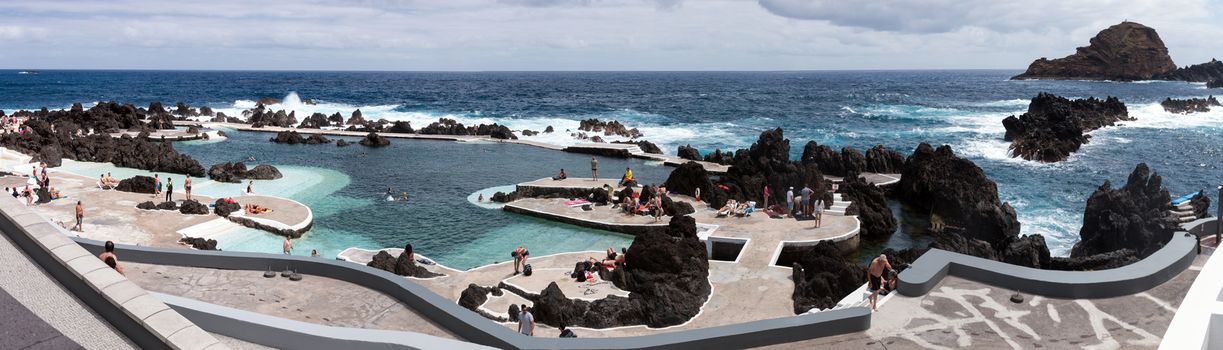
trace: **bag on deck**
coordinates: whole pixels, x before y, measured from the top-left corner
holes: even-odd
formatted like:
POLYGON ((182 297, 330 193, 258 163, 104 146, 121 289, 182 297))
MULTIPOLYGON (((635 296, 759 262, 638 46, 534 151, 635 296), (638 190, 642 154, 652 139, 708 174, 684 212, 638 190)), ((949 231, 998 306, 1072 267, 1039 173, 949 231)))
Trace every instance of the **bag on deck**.
POLYGON ((525 276, 531 276, 533 272, 532 270, 532 266, 530 264, 526 264, 523 270, 524 277, 525 276))

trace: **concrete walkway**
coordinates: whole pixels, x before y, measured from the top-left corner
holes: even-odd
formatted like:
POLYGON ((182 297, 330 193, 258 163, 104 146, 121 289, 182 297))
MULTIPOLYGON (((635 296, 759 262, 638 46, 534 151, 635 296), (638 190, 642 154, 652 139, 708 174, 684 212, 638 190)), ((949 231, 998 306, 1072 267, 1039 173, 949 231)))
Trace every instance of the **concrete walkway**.
POLYGON ((7 331, 29 330, 30 334, 21 333, 27 340, 36 341, 34 348, 62 348, 54 345, 65 345, 68 349, 78 345, 88 349, 136 349, 125 336, 113 329, 108 322, 96 314, 44 271, 9 240, 7 236, 0 235, 0 277, 0 289, 28 311, 29 315, 20 315, 17 310, 1 306, 0 323, 17 320, 28 328, 13 329, 6 325, 0 324, 3 348, 23 348, 15 345, 16 340, 5 335, 7 331), (52 329, 37 326, 38 321, 45 324, 52 329), (57 339, 52 332, 62 335, 62 339, 57 339))

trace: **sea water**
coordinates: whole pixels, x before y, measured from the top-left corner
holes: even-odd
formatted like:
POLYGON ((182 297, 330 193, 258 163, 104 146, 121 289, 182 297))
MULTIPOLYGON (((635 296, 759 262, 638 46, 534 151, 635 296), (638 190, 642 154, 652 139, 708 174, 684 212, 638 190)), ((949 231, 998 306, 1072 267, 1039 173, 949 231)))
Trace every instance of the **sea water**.
MULTIPOLYGON (((919 142, 952 145, 958 154, 974 161, 997 183, 1001 198, 1016 208, 1024 234, 1042 234, 1055 255, 1065 255, 1077 239, 1087 196, 1107 179, 1120 186, 1137 163, 1146 161, 1175 196, 1206 189, 1217 204, 1213 188, 1223 180, 1223 110, 1181 116, 1164 112, 1157 103, 1166 98, 1207 97, 1212 91, 1197 83, 1169 82, 1130 83, 1101 81, 1009 81, 1019 70, 973 70, 963 71, 660 72, 491 72, 469 73, 352 72, 45 71, 35 76, 0 70, 0 109, 33 108, 65 108, 76 102, 114 100, 145 105, 158 99, 168 106, 180 101, 238 116, 263 96, 287 100, 268 108, 294 110, 299 120, 314 112, 348 114, 359 108, 366 119, 409 120, 416 129, 444 116, 466 124, 498 122, 514 129, 541 131, 551 125, 557 132, 522 138, 565 145, 580 142, 571 136, 583 118, 618 119, 673 155, 678 145, 690 144, 705 152, 746 147, 766 128, 782 127, 791 141, 791 156, 797 158, 808 139, 837 147, 850 146, 863 150, 879 143, 908 154, 919 142), (1008 157, 1001 119, 1025 111, 1029 100, 1042 91, 1073 98, 1118 96, 1137 120, 1091 132, 1092 140, 1066 162, 1043 164, 1008 157)), ((519 242, 540 253, 558 239, 550 230, 588 236, 586 248, 601 249, 612 234, 533 220, 481 207, 465 199, 479 190, 549 176, 562 166, 578 177, 588 157, 516 145, 472 144, 394 140, 391 148, 376 150, 354 147, 274 145, 266 142, 267 134, 231 133, 235 139, 205 145, 197 141, 176 144, 206 166, 216 162, 242 160, 251 155, 279 166, 325 169, 347 175, 349 184, 324 196, 325 188, 310 189, 306 203, 315 209, 317 223, 308 240, 330 254, 350 244, 364 247, 399 246, 408 241, 429 247, 426 254, 457 267, 502 260, 519 242), (386 186, 406 188, 413 197, 406 206, 383 200, 386 186)), ((904 217, 898 234, 879 242, 864 242, 865 250, 927 244, 920 220, 904 217)), ((621 161, 661 183, 669 169, 636 161, 621 161)), ((601 164, 607 173, 621 165, 607 159, 601 164)), ((258 245, 279 252, 279 241, 258 245)), ((900 215, 906 209, 893 202, 893 210, 900 215)))

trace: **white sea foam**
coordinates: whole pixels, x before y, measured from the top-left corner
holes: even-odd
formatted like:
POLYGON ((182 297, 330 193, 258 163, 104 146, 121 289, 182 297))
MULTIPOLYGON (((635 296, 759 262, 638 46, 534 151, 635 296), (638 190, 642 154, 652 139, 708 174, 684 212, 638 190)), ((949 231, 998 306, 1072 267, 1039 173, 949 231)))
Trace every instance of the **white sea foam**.
POLYGON ((1202 113, 1181 114, 1166 112, 1158 102, 1140 105, 1131 105, 1129 109, 1129 115, 1137 120, 1120 122, 1121 127, 1127 127, 1161 129, 1176 129, 1206 127, 1217 127, 1223 124, 1223 107, 1213 107, 1211 111, 1202 113))
POLYGON ((1006 100, 1001 100, 985 102, 977 103, 973 104, 974 106, 987 107, 1026 107, 1030 104, 1030 100, 1026 99, 1008 99, 1006 100))

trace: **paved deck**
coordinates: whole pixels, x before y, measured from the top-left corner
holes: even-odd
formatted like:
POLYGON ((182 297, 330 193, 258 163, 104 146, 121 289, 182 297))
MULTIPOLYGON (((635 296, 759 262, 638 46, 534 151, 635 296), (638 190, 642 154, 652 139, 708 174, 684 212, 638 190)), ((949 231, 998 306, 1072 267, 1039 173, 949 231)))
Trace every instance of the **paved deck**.
POLYGON ((130 263, 123 263, 127 277, 144 289, 284 318, 330 326, 409 331, 455 339, 454 335, 417 314, 414 310, 386 295, 354 284, 329 278, 306 275, 301 281, 291 281, 283 277, 265 278, 262 271, 226 270, 130 263))
POLYGON ((962 348, 989 349, 1079 348, 1098 349, 1157 349, 1176 310, 1208 256, 1200 254, 1188 270, 1152 290, 1122 297, 1090 300, 1051 299, 1026 295, 1023 303, 1017 304, 1008 301, 1012 292, 955 277, 947 277, 930 294, 915 298, 896 295, 874 315, 871 329, 864 332, 768 347, 772 349, 939 349, 962 348))
POLYGON ((78 348, 82 346, 89 349, 136 349, 133 345, 107 322, 48 275, 5 235, 0 235, 0 277, 0 295, 0 336, 1 348, 78 348))
MULTIPOLYGON (((146 201, 161 202, 165 195, 160 196, 100 189, 95 185, 98 180, 52 169, 49 173, 52 187, 60 190, 67 198, 36 205, 32 209, 54 223, 69 227, 74 224, 74 208, 77 200, 81 201, 85 209, 84 231, 76 234, 81 237, 99 240, 111 240, 119 243, 166 247, 178 247, 181 236, 177 231, 221 218, 213 214, 203 215, 188 215, 175 211, 136 209, 137 204, 146 201)), ((235 198, 241 203, 250 202, 273 208, 271 213, 247 216, 275 223, 287 228, 307 226, 312 218, 310 209, 295 201, 269 196, 241 196, 235 198)), ((25 187, 27 179, 24 175, 0 177, 0 187, 9 186, 25 187)), ((215 199, 195 194, 192 198, 204 203, 213 203, 215 199)), ((186 195, 176 189, 175 200, 181 201, 186 195)))

